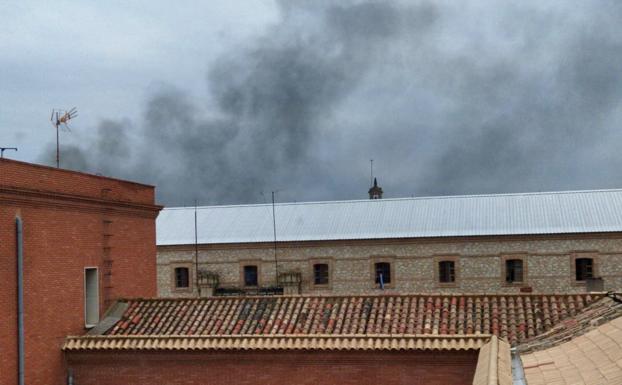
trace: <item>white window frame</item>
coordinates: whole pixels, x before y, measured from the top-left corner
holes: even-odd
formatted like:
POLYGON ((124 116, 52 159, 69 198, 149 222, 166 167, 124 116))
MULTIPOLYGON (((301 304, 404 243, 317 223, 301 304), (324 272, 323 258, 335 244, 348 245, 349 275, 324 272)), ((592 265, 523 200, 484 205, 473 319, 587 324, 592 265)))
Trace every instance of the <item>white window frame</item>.
POLYGON ((87 271, 91 270, 95 270, 96 284, 96 313, 94 316, 99 322, 100 294, 99 273, 99 269, 96 265, 91 267, 85 267, 84 270, 83 282, 84 286, 84 322, 86 328, 90 328, 95 327, 97 323, 93 324, 88 322, 89 319, 88 314, 87 275, 87 271))

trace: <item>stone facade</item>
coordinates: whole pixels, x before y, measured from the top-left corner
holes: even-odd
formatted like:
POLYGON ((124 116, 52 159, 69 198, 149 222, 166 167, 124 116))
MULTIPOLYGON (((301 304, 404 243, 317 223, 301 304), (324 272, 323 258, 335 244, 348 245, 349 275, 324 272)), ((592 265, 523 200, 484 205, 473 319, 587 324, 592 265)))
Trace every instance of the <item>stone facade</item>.
MULTIPOLYGON (((603 278, 605 291, 622 289, 622 233, 604 234, 553 235, 545 236, 505 236, 383 240, 286 242, 278 244, 275 258, 274 244, 243 244, 199 245, 198 269, 218 274, 219 287, 239 288, 244 286, 243 266, 256 264, 258 273, 258 286, 275 286, 275 272, 299 272, 301 277, 300 294, 365 294, 378 293, 380 289, 375 281, 375 262, 389 262, 391 267, 391 282, 385 285, 384 291, 406 293, 458 292, 463 293, 516 293, 521 290, 537 293, 578 293, 587 291, 586 281, 576 281, 575 258, 590 258, 593 262, 593 276, 603 278), (523 281, 514 283, 506 283, 506 259, 519 259, 523 261, 523 281), (313 265, 317 263, 327 263, 329 268, 329 282, 324 285, 314 285, 313 265), (455 282, 439 283, 439 265, 440 261, 453 261, 455 282)), ((197 296, 195 273, 196 266, 194 245, 158 246, 158 294, 164 297, 182 297, 197 296), (175 288, 174 270, 177 266, 189 268, 190 283, 188 288, 175 288)))

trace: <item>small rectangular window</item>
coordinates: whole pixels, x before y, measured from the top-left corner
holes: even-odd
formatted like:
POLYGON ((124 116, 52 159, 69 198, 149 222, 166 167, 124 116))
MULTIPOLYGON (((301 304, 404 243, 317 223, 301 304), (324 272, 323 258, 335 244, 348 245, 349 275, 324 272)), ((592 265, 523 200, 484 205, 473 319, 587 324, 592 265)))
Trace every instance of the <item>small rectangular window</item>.
POLYGON ((519 259, 510 259, 505 261, 506 269, 506 283, 518 283, 523 282, 523 261, 519 259))
POLYGON ((386 262, 375 263, 375 284, 389 284, 391 281, 391 270, 390 263, 386 262))
POLYGON ((576 281, 584 281, 590 278, 593 278, 593 258, 577 258, 575 261, 575 265, 576 281))
POLYGON ((85 323, 86 327, 94 327, 99 321, 99 293, 98 270, 97 268, 85 268, 85 282, 84 286, 85 292, 84 302, 85 310, 85 323))
POLYGON ((328 264, 315 264, 313 265, 314 273, 314 284, 317 285, 325 285, 329 283, 329 268, 328 264))
POLYGON ((455 282, 455 265, 454 261, 440 261, 439 264, 439 281, 442 283, 451 283, 455 282))
POLYGON ((189 269, 186 267, 179 267, 175 268, 175 287, 178 288, 188 288, 189 286, 189 269))
POLYGON ((258 286, 258 271, 257 266, 251 265, 247 266, 244 266, 244 282, 245 286, 258 286))

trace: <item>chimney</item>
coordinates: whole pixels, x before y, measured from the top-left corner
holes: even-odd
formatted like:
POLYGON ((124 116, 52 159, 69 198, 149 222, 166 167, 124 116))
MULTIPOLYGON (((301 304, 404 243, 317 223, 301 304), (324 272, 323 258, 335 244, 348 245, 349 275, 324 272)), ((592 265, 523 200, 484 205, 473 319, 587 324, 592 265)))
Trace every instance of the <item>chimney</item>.
POLYGON ((378 186, 376 177, 375 179, 374 177, 374 182, 373 187, 370 188, 368 192, 369 194, 369 198, 372 199, 382 199, 383 189, 378 186))

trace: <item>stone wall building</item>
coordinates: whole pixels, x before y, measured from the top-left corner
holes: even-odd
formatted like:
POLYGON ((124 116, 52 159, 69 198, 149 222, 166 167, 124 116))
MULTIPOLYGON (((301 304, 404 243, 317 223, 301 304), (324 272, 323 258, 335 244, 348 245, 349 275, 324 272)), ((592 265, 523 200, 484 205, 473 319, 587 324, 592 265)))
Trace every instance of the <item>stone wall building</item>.
POLYGON ((270 205, 215 206, 192 208, 170 208, 162 211, 157 223, 159 295, 165 297, 276 293, 295 294, 370 294, 382 291, 392 293, 514 293, 523 292, 546 293, 578 293, 596 290, 614 290, 622 288, 622 190, 589 191, 393 199, 377 199, 335 202, 289 203, 270 205), (197 233, 195 242, 195 211, 197 233))

